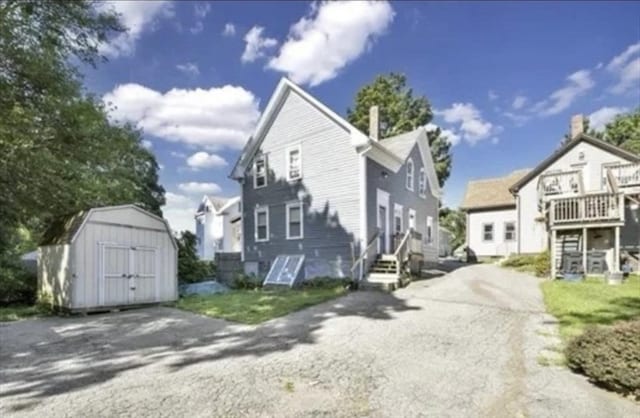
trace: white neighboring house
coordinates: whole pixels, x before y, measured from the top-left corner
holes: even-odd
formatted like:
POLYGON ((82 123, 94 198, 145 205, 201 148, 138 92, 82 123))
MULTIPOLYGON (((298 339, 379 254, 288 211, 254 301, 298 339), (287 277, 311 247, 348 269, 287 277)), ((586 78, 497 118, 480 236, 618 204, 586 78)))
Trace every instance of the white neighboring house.
POLYGON ((467 245, 478 256, 502 256, 511 253, 536 253, 549 249, 552 257, 552 277, 559 271, 582 271, 592 274, 620 271, 620 257, 627 256, 637 263, 640 250, 640 156, 582 133, 583 116, 575 115, 571 122, 572 139, 532 170, 515 172, 504 178, 469 182, 462 207, 467 213, 467 245))
POLYGON ((196 235, 198 239, 198 254, 201 259, 206 260, 213 260, 217 252, 241 252, 242 246, 242 241, 241 200, 239 196, 229 198, 210 196, 205 195, 202 200, 195 215, 196 227, 196 235))

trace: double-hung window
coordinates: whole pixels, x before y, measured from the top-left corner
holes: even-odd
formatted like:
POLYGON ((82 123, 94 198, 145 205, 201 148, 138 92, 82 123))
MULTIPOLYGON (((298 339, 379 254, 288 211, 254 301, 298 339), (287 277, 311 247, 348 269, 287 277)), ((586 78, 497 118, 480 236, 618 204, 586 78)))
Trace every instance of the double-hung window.
POLYGON ((414 189, 414 166, 413 159, 409 158, 406 165, 406 188, 411 191, 415 190, 414 189))
POLYGON ((258 188, 263 187, 267 185, 267 172, 268 168, 266 155, 261 155, 256 158, 254 164, 254 188, 258 188))
POLYGON ((394 232, 397 234, 401 234, 403 230, 403 208, 402 206, 398 204, 394 204, 394 232))
POLYGON ((269 240, 269 212, 268 207, 260 207, 255 209, 255 238, 256 242, 263 242, 269 240))
POLYGON ((286 152, 287 172, 287 181, 293 181, 298 180, 302 178, 302 159, 301 148, 299 145, 293 147, 287 148, 286 152))
POLYGON ((300 202, 296 203, 291 203, 286 205, 286 233, 287 239, 299 239, 303 238, 304 227, 303 222, 303 204, 300 202))
POLYGON ((419 196, 424 197, 426 196, 426 178, 425 169, 421 168, 419 172, 419 185, 418 189, 419 193, 419 196))
POLYGON ((506 222, 504 225, 504 241, 515 241, 516 235, 515 227, 515 223, 513 222, 506 222))
POLYGON ((489 242, 493 241, 494 229, 494 225, 493 223, 489 223, 487 224, 483 224, 482 229, 483 227, 482 233, 483 233, 482 237, 483 241, 485 241, 489 242))

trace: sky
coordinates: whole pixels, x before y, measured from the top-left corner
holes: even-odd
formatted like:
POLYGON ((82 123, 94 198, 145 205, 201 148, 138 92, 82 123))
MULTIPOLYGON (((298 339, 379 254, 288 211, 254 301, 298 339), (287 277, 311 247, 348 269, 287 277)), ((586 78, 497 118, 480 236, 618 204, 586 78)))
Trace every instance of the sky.
POLYGON ((96 68, 84 68, 87 90, 105 101, 115 122, 132 122, 144 130, 144 144, 155 154, 160 166, 160 181, 166 190, 167 204, 162 210, 174 230, 195 229, 193 214, 204 193, 228 197, 239 194, 239 185, 227 177, 280 78, 286 76, 343 117, 359 89, 380 74, 398 72, 406 74, 414 94, 427 96, 435 114, 431 124, 441 127, 452 144, 453 170, 444 187, 444 205, 458 207, 468 180, 501 176, 520 168, 533 167, 557 148, 560 140, 568 130, 570 117, 575 114, 590 116, 591 126, 600 129, 616 115, 640 106, 640 2, 504 2, 484 3, 462 2, 258 2, 116 1, 104 3, 102 7, 116 9, 129 32, 112 38, 100 51, 108 60, 96 68))

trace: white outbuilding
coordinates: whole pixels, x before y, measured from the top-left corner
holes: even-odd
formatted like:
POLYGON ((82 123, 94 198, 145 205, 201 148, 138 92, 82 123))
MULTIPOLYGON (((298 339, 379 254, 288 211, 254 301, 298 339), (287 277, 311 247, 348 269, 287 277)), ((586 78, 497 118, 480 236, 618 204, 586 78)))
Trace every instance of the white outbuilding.
POLYGON ((54 306, 71 311, 86 311, 172 301, 177 300, 177 246, 167 222, 161 218, 134 205, 124 205, 92 209, 62 218, 52 224, 45 234, 38 250, 38 289, 43 298, 51 300, 54 306))

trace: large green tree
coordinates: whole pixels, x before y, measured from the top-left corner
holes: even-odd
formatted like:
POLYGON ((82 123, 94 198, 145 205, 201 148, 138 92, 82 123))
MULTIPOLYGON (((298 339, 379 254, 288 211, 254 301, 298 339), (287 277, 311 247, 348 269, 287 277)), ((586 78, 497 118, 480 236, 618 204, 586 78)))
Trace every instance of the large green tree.
POLYGON ((465 213, 459 210, 452 209, 444 207, 440 210, 439 217, 439 221, 440 225, 448 230, 452 233, 452 248, 455 249, 465 243, 466 237, 466 217, 465 213))
POLYGON ((158 183, 158 166, 154 156, 141 145, 141 133, 129 126, 117 126, 110 123, 102 103, 84 91, 78 65, 95 65, 100 62, 99 47, 109 36, 124 30, 115 14, 87 0, 26 2, 9 0, 0 2, 0 129, 0 193, 2 200, 0 211, 1 227, 12 228, 25 224, 41 226, 53 217, 91 206, 124 203, 136 203, 157 213, 164 202, 164 191, 158 183))
MULTIPOLYGON (((407 79, 405 75, 397 73, 392 73, 377 76, 373 82, 364 86, 357 92, 353 107, 347 110, 347 117, 350 123, 365 133, 369 130, 369 109, 376 104, 379 108, 380 139, 410 131, 431 122, 433 115, 429 101, 424 95, 414 95, 413 91, 407 84, 407 79)), ((440 186, 443 186, 449 176, 451 168, 451 145, 439 128, 428 132, 428 137, 440 186)))
POLYGON ((612 122, 606 124, 604 131, 602 133, 601 138, 608 142, 620 147, 626 150, 640 155, 640 107, 631 112, 616 116, 612 122))

